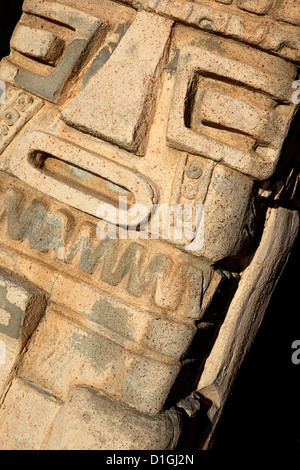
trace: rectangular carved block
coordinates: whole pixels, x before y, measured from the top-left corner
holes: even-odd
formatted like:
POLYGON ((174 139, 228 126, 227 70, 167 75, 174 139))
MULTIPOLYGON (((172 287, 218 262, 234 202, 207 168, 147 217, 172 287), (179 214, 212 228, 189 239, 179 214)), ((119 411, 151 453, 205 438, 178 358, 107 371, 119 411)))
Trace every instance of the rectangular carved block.
POLYGON ((255 13, 260 14, 265 14, 271 6, 273 2, 273 0, 237 0, 237 3, 238 7, 244 10, 255 13))
MULTIPOLYGON (((130 205, 130 197, 133 202, 144 205, 147 209, 146 219, 151 211, 152 205, 155 201, 156 197, 153 186, 143 176, 136 172, 107 158, 102 157, 95 153, 89 152, 67 141, 43 132, 29 132, 20 141, 17 152, 11 161, 11 172, 31 186, 74 207, 92 215, 96 216, 101 200, 106 202, 109 197, 117 200, 117 189, 124 189, 130 205), (116 189, 115 194, 108 194, 107 187, 107 182, 113 183, 116 189), (97 187, 97 192, 89 183, 97 187)), ((114 224, 116 220, 109 218, 108 212, 105 219, 114 224)), ((119 218, 119 209, 117 213, 119 218)))
POLYGON ((271 144, 275 147, 279 147, 283 140, 290 122, 288 117, 281 116, 277 113, 260 108, 240 99, 209 90, 204 92, 201 110, 203 124, 212 124, 217 125, 229 130, 237 131, 246 135, 252 136, 258 144, 271 144))
POLYGON ((161 410, 180 368, 180 364, 176 360, 156 354, 150 354, 140 348, 132 351, 120 344, 117 340, 92 329, 75 323, 73 321, 51 311, 48 311, 31 343, 30 347, 23 360, 19 373, 22 378, 50 390, 62 400, 66 398, 71 384, 85 384, 106 391, 111 395, 121 399, 144 412, 155 413, 161 410), (42 349, 41 344, 45 345, 42 349))
POLYGON ((55 270, 72 273, 80 280, 84 277, 95 286, 124 298, 128 298, 139 305, 139 299, 143 299, 147 305, 169 310, 175 316, 199 319, 204 295, 212 277, 212 268, 193 257, 180 252, 170 246, 166 253, 165 247, 157 243, 153 243, 150 251, 148 243, 129 240, 100 240, 97 236, 95 219, 59 204, 45 196, 37 198, 34 193, 30 194, 25 186, 17 185, 10 179, 11 185, 4 178, 0 198, 3 205, 1 231, 4 245, 11 244, 20 251, 53 266, 55 270))
POLYGON ((277 3, 275 4, 276 10, 276 17, 280 20, 282 20, 296 25, 300 25, 300 5, 298 0, 277 0, 277 3))
POLYGON ((170 418, 167 412, 153 417, 138 412, 134 409, 112 399, 99 392, 87 387, 73 387, 65 403, 58 414, 49 438, 45 446, 45 450, 109 450, 164 449, 173 448, 172 444, 179 435, 179 423, 175 414, 170 418), (72 428, 72 433, 68 432, 72 428))
POLYGON ((1 269, 0 272, 0 338, 8 343, 9 348, 19 353, 26 343, 35 328, 43 313, 46 305, 46 301, 45 294, 37 287, 27 281, 16 276, 1 269))
POLYGON ((56 63, 63 51, 64 45, 64 41, 50 32, 21 24, 18 25, 13 34, 11 41, 11 47, 24 54, 45 62, 52 65, 56 63))
POLYGON ((109 60, 90 80, 88 84, 63 111, 62 117, 65 122, 78 129, 83 130, 93 135, 113 142, 130 151, 137 152, 145 136, 149 119, 155 100, 154 96, 155 92, 154 85, 158 78, 163 65, 163 60, 172 25, 171 21, 161 17, 142 12, 138 15, 109 60))
MULTIPOLYGON (((172 204, 204 204, 204 225, 205 233, 203 246, 197 250, 193 251, 194 255, 202 256, 210 260, 220 260, 237 253, 242 246, 242 237, 240 232, 243 228, 244 220, 251 216, 249 209, 249 203, 253 187, 253 181, 246 176, 222 165, 216 164, 207 159, 190 155, 182 158, 177 167, 172 196, 172 204), (232 238, 232 233, 237 234, 232 238), (223 199, 226 203, 220 203, 223 199)), ((229 121, 231 115, 227 114, 222 119, 229 121)))
POLYGON ((263 40, 267 33, 268 29, 266 25, 256 20, 253 20, 247 17, 247 18, 241 16, 233 15, 230 19, 226 30, 226 34, 235 38, 239 39, 256 44, 260 44, 263 40))
POLYGON ((65 26, 67 38, 72 30, 71 39, 67 40, 63 52, 62 49, 65 37, 55 37, 44 29, 41 33, 39 29, 34 28, 34 40, 30 41, 28 28, 24 30, 27 25, 23 26, 21 30, 17 28, 13 42, 17 49, 26 54, 31 55, 33 61, 41 58, 47 62, 52 63, 60 59, 54 69, 49 73, 44 76, 33 71, 24 69, 20 64, 15 63, 17 70, 15 78, 15 83, 21 87, 35 94, 52 102, 56 102, 65 86, 69 86, 68 80, 74 77, 79 70, 87 53, 87 46, 91 45, 96 36, 101 34, 104 26, 104 22, 98 18, 62 4, 41 0, 26 0, 23 5, 23 10, 26 14, 38 17, 65 26), (22 36, 25 36, 25 42, 20 43, 22 36), (34 48, 31 54, 31 48, 34 48))

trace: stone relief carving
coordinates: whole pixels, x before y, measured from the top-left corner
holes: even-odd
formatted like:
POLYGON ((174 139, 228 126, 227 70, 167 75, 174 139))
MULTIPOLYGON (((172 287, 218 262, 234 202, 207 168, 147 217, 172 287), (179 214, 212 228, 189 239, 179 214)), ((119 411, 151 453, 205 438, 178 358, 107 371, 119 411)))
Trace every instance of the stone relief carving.
POLYGON ((176 449, 188 437, 195 449, 210 448, 230 389, 262 320, 276 283, 287 261, 299 228, 297 155, 287 149, 297 111, 292 95, 299 62, 299 8, 293 1, 217 0, 212 2, 175 0, 99 0, 92 2, 69 0, 24 0, 22 16, 11 38, 11 54, 0 62, 0 79, 5 87, 5 100, 0 102, 0 266, 0 449, 150 449, 176 449), (180 239, 176 226, 176 208, 190 213, 183 222, 193 228, 180 239), (203 207, 203 240, 197 244, 199 206, 203 207), (153 235, 151 221, 169 222, 168 237, 162 227, 153 235), (100 240, 99 224, 114 230, 100 240), (189 434, 189 422, 196 421, 201 432, 189 434))

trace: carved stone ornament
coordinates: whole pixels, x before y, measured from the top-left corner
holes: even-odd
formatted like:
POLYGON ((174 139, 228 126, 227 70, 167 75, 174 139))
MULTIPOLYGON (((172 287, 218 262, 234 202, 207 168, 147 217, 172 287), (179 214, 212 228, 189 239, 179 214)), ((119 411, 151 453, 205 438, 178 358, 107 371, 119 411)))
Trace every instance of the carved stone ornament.
POLYGON ((296 79, 300 58, 300 3, 294 0, 24 0, 22 14, 10 41, 11 52, 0 64, 0 450, 174 450, 188 441, 192 449, 210 449, 226 402, 241 365, 252 344, 296 238, 299 226, 299 176, 295 136, 299 130, 300 81, 296 79))

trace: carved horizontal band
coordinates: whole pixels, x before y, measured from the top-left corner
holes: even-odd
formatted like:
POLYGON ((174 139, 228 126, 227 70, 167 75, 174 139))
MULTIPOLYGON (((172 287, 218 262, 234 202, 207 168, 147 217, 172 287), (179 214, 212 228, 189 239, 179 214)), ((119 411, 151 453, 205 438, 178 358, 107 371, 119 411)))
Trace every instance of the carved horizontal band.
POLYGON ((123 3, 128 4, 135 8, 154 12, 158 14, 212 33, 217 33, 253 44, 263 50, 270 50, 276 54, 294 61, 299 61, 299 30, 295 25, 299 25, 299 15, 297 7, 297 0, 292 2, 288 0, 273 3, 277 10, 268 15, 269 3, 264 0, 253 1, 253 0, 237 2, 237 7, 231 4, 233 0, 211 0, 203 5, 201 1, 181 0, 119 0, 123 3), (247 10, 246 14, 241 10, 247 10))

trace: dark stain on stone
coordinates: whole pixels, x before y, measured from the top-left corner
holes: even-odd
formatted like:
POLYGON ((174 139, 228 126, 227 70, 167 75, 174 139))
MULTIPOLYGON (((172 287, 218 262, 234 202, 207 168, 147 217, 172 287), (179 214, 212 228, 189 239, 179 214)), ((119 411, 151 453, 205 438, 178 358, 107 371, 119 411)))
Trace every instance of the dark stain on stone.
POLYGON ((102 297, 94 304, 92 312, 89 318, 96 323, 105 327, 129 339, 133 339, 133 333, 128 326, 128 322, 129 314, 126 308, 118 307, 113 306, 107 299, 102 297))
POLYGON ((127 22, 120 24, 116 30, 115 29, 115 34, 119 35, 118 41, 114 42, 110 42, 102 49, 94 60, 91 66, 84 76, 82 80, 82 85, 81 89, 85 88, 90 80, 105 64, 109 59, 128 29, 132 25, 131 21, 127 21, 127 22))

